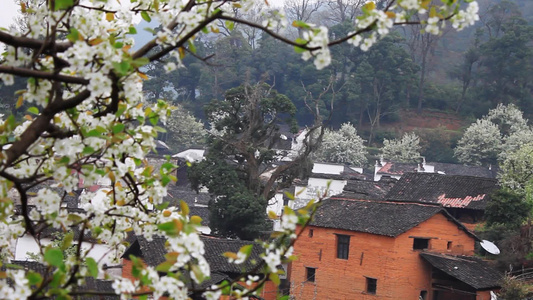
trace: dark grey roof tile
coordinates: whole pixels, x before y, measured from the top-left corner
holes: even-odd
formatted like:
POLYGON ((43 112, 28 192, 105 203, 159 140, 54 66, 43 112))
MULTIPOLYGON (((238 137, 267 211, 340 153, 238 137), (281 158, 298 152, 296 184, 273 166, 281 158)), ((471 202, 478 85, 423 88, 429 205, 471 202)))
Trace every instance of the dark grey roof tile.
POLYGON ((442 271, 447 274, 468 285, 477 290, 483 290, 495 288, 499 288, 503 277, 501 273, 484 261, 478 258, 469 256, 455 256, 440 254, 425 252, 419 254, 435 268, 442 271))
POLYGON ((323 200, 322 204, 317 211, 311 225, 321 227, 341 229, 394 237, 410 229, 438 213, 445 212, 441 207, 433 205, 427 205, 408 203, 400 203, 377 201, 340 199, 335 196, 329 199, 323 200))
POLYGON ((409 202, 421 202, 439 204, 445 207, 466 208, 480 210, 484 210, 490 198, 490 194, 498 188, 496 179, 478 177, 454 175, 446 175, 431 173, 405 173, 390 190, 386 197, 389 200, 409 202))

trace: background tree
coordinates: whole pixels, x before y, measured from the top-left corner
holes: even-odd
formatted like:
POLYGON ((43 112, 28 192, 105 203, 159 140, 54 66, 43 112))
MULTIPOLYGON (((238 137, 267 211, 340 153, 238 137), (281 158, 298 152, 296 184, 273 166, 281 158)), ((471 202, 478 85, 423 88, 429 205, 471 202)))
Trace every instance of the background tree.
POLYGON ((396 162, 418 162, 421 156, 420 153, 420 140, 418 136, 414 133, 404 133, 401 139, 397 139, 391 140, 385 139, 383 143, 383 147, 381 151, 384 158, 396 162))
POLYGON ((507 106, 500 104, 494 109, 490 110, 488 114, 471 125, 466 130, 463 136, 459 141, 454 151, 455 155, 460 162, 473 165, 490 164, 495 164, 499 161, 503 161, 508 155, 516 150, 522 145, 530 141, 533 133, 522 113, 517 107, 511 104, 507 106))
POLYGON ((509 229, 516 229, 523 224, 523 223, 531 213, 532 203, 528 203, 520 193, 517 193, 509 189, 504 188, 496 191, 491 195, 491 200, 487 206, 485 213, 486 221, 487 227, 501 225, 509 229))
POLYGON ((204 127, 203 123, 200 122, 187 111, 181 105, 177 105, 173 110, 167 122, 167 126, 168 137, 166 143, 175 151, 179 151, 194 147, 204 147, 207 134, 207 132, 204 127))
POLYGON ((266 204, 278 190, 290 185, 295 175, 294 171, 317 145, 309 145, 300 156, 296 157, 292 162, 276 166, 270 175, 265 177, 264 172, 272 168, 272 164, 280 160, 274 147, 281 139, 280 134, 281 125, 296 130, 294 117, 296 110, 291 100, 266 84, 261 83, 256 85, 244 85, 227 91, 223 101, 214 100, 206 108, 206 114, 212 127, 211 135, 208 141, 208 154, 205 160, 192 166, 189 177, 194 187, 206 186, 213 197, 209 206, 211 219, 215 221, 211 225, 214 232, 220 235, 245 239, 255 238, 266 228, 266 204))
POLYGON ((362 166, 366 164, 367 160, 366 156, 367 152, 366 148, 364 145, 364 140, 358 135, 355 127, 349 123, 344 123, 339 130, 325 130, 321 144, 313 156, 315 161, 319 162, 342 163, 347 163, 356 166, 362 166))
POLYGON ((529 189, 533 187, 533 143, 530 142, 525 144, 517 150, 510 154, 500 166, 499 176, 499 180, 502 185, 508 188, 516 191, 522 194, 527 194, 529 189))

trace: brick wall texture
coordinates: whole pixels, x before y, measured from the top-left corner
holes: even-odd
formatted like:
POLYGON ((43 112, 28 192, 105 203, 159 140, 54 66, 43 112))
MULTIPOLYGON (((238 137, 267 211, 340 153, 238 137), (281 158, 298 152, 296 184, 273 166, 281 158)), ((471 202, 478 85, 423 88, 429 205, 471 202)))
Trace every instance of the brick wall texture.
MULTIPOLYGON (((473 255, 475 239, 441 214, 437 214, 406 232, 396 237, 390 237, 358 232, 309 226, 295 243, 295 254, 300 258, 291 264, 291 295, 296 299, 306 300, 317 299, 361 299, 365 300, 390 299, 418 299, 422 291, 427 291, 426 299, 433 299, 431 288, 431 273, 430 266, 419 256, 420 250, 413 250, 413 237, 430 238, 428 250, 441 253, 468 255, 473 255), (337 234, 350 235, 349 259, 338 259, 336 246, 337 234), (377 286, 375 294, 366 293, 367 277, 377 279, 377 286), (315 282, 306 281, 306 267, 316 268, 315 282), (312 238, 308 230, 313 230, 312 238)), ((490 300, 489 292, 479 292, 477 297, 467 299, 490 300)), ((454 295, 450 300, 463 300, 454 295)))

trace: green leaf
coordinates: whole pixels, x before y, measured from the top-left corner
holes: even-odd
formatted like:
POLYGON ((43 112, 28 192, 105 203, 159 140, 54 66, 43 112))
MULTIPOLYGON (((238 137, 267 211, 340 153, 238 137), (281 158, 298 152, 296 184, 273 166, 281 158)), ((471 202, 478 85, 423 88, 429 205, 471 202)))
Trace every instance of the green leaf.
POLYGON ((179 233, 182 230, 183 224, 180 220, 176 219, 173 219, 175 220, 169 222, 163 223, 158 225, 158 229, 162 231, 163 231, 169 235, 175 235, 179 233))
POLYGON ((129 26, 129 30, 128 34, 137 34, 137 31, 135 27, 131 26, 130 28, 129 26))
POLYGON ((166 162, 162 164, 161 167, 162 170, 171 170, 177 167, 177 166, 169 162, 166 162))
POLYGON ((114 48, 119 49, 123 48, 124 44, 123 42, 117 42, 113 44, 114 48))
POLYGON ((311 28, 308 24, 304 22, 299 20, 295 20, 294 22, 293 20, 292 26, 294 27, 306 29, 310 29, 311 28))
POLYGON ((55 3, 54 10, 62 10, 70 8, 74 4, 74 0, 55 0, 55 3))
POLYGON ((160 204, 155 206, 158 210, 163 210, 169 206, 169 202, 164 202, 160 204))
POLYGON ((52 281, 50 283, 50 287, 54 288, 59 286, 65 275, 65 273, 60 270, 57 270, 53 275, 52 281))
POLYGON ((280 279, 278 275, 279 274, 274 273, 270 273, 269 275, 269 279, 277 286, 281 285, 280 284, 280 279))
POLYGON ((298 54, 300 54, 306 52, 307 50, 303 48, 296 46, 294 46, 294 51, 298 54))
POLYGON ((26 274, 26 278, 27 278, 30 285, 40 285, 42 281, 43 280, 41 275, 38 273, 31 271, 30 271, 26 274))
POLYGON ((74 236, 72 232, 70 232, 64 236, 63 241, 61 246, 61 250, 64 251, 68 249, 72 244, 74 236))
POLYGON ((86 133, 85 136, 86 137, 99 137, 103 134, 97 130, 95 129, 92 129, 92 130, 86 133))
POLYGON ((285 192, 285 196, 287 196, 290 200, 294 200, 295 198, 293 194, 289 192, 285 192))
POLYGON ((73 222, 76 223, 82 221, 82 217, 78 216, 80 215, 74 214, 69 214, 67 218, 68 220, 73 222))
POLYGON ((44 254, 44 260, 50 264, 52 266, 59 267, 63 265, 63 262, 64 258, 63 253, 60 249, 54 248, 47 248, 44 254))
POLYGON ((189 211, 190 212, 188 204, 185 201, 181 200, 180 199, 180 204, 181 214, 185 216, 185 215, 189 215, 189 211))
POLYGON ((159 120, 159 116, 158 115, 154 113, 155 114, 152 114, 149 118, 150 123, 154 126, 156 126, 159 120))
POLYGON ((123 131, 125 127, 126 126, 122 123, 117 123, 119 124, 114 125, 112 129, 113 134, 116 134, 123 131))
POLYGON ((90 275, 91 276, 95 278, 97 277, 99 272, 98 269, 98 265, 94 259, 90 257, 87 257, 85 262, 86 262, 87 267, 90 275))
POLYGON ((192 53, 196 53, 196 48, 194 44, 191 40, 188 41, 189 49, 192 53))
POLYGON ((161 272, 167 273, 174 264, 175 263, 168 261, 166 261, 160 264, 156 267, 156 271, 161 272))
POLYGON ((70 28, 69 33, 67 36, 67 38, 69 41, 74 43, 80 39, 80 35, 77 29, 73 28, 70 28))
POLYGON ((253 246, 253 245, 249 244, 251 245, 246 245, 241 247, 239 251, 240 252, 246 254, 246 257, 249 257, 252 252, 253 246))
POLYGON ((234 22, 230 21, 226 21, 225 24, 229 31, 233 31, 235 24, 234 22))
POLYGON ((31 107, 26 110, 30 113, 34 114, 35 115, 39 115, 39 109, 36 107, 31 107))
POLYGON ((145 11, 141 11, 141 17, 147 22, 151 22, 151 18, 147 12, 145 11))
POLYGON ((170 176, 165 175, 166 176, 162 176, 161 181, 163 186, 167 186, 169 182, 170 184, 171 180, 169 177, 170 176))
POLYGON ((154 35, 158 34, 157 33, 153 28, 147 27, 142 30, 144 30, 148 32, 153 34, 154 35))
POLYGON ((91 154, 95 152, 95 149, 89 146, 85 146, 82 152, 83 155, 91 154))
POLYGON ((131 65, 130 63, 126 61, 123 61, 119 63, 115 62, 112 63, 116 74, 121 77, 122 77, 128 74, 128 73, 131 69, 131 65))
POLYGON ((143 66, 151 62, 150 61, 147 57, 142 57, 137 59, 136 59, 132 61, 132 65, 134 68, 138 68, 143 66))

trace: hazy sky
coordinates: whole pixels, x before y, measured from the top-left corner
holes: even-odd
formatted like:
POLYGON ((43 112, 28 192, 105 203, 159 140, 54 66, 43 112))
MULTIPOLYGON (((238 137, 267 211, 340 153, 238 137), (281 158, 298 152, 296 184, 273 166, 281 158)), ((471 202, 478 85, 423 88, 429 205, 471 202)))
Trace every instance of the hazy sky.
POLYGON ((0 27, 4 27, 6 28, 11 24, 13 23, 13 18, 16 16, 18 8, 14 1, 15 0, 0 0, 0 27))

